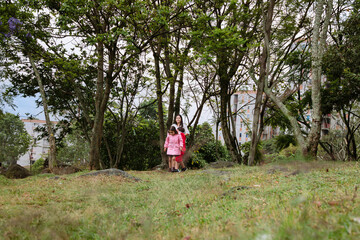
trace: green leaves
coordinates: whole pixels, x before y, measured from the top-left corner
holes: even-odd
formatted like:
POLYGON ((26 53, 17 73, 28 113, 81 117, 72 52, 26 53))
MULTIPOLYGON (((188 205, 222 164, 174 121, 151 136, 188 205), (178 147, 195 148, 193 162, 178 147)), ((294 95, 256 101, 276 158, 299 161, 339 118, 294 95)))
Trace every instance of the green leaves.
POLYGON ((10 113, 0 114, 0 162, 3 162, 7 164, 16 163, 19 157, 24 154, 27 150, 29 146, 31 139, 30 135, 26 131, 23 123, 18 116, 14 115, 10 113))

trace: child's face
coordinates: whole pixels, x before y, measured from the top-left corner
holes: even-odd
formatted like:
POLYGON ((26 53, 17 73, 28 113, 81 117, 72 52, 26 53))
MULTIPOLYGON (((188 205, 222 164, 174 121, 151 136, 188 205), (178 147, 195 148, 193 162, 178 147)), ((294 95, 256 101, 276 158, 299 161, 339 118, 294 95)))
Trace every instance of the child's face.
POLYGON ((181 117, 180 116, 176 116, 176 123, 179 124, 181 123, 181 117))
POLYGON ((169 131, 170 136, 171 135, 175 135, 175 132, 173 131, 169 131))

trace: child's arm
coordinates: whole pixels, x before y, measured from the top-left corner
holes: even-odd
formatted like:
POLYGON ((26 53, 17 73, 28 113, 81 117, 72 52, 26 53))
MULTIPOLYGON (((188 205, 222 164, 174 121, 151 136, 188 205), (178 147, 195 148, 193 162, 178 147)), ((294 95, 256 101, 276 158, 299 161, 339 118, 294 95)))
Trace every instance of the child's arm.
POLYGON ((180 146, 180 151, 182 151, 183 147, 183 141, 181 135, 182 134, 177 135, 180 136, 178 138, 180 146))
POLYGON ((169 144, 169 137, 167 137, 165 142, 164 145, 164 149, 167 149, 169 144))

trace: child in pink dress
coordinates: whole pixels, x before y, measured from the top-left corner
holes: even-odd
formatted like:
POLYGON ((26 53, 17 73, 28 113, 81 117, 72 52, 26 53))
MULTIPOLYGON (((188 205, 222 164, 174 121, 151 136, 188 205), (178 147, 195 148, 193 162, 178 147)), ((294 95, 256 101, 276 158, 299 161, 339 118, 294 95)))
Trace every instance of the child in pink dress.
POLYGON ((176 156, 180 156, 183 146, 183 141, 181 135, 177 133, 177 129, 173 126, 172 125, 170 129, 164 145, 164 151, 168 153, 167 154, 169 159, 169 170, 171 169, 172 172, 179 172, 178 165, 176 161, 175 160, 176 156))

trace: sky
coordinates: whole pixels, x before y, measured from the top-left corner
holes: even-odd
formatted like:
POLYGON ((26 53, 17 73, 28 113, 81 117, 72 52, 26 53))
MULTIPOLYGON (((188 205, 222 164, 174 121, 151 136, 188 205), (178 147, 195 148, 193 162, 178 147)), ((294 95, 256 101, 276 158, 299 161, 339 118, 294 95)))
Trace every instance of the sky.
MULTIPOLYGON (((13 103, 17 106, 14 111, 10 106, 6 105, 5 106, 3 110, 6 112, 9 112, 13 114, 21 116, 20 117, 20 119, 27 119, 30 115, 28 114, 30 114, 37 119, 41 120, 45 120, 45 118, 44 113, 41 105, 38 109, 36 106, 35 100, 38 98, 32 97, 27 97, 25 98, 21 96, 17 96, 19 97, 15 97, 13 103)), ((212 116, 211 110, 205 107, 203 111, 202 115, 200 119, 200 123, 202 123, 206 121, 210 123, 212 116)), ((193 115, 196 111, 196 106, 192 106, 190 110, 189 117, 193 118, 193 115)), ((51 120, 54 121, 59 120, 53 116, 50 116, 51 120)), ((186 120, 184 119, 187 123, 187 118, 186 120)))
POLYGON ((21 119, 25 119, 28 118, 27 113, 40 120, 45 120, 45 117, 42 108, 37 108, 35 102, 36 98, 34 97, 29 97, 23 98, 25 97, 17 96, 19 97, 15 97, 13 102, 16 106, 15 110, 10 107, 10 106, 5 104, 4 110, 5 112, 9 112, 13 114, 19 115, 21 119))

